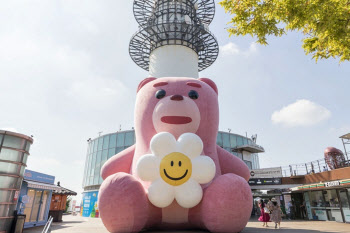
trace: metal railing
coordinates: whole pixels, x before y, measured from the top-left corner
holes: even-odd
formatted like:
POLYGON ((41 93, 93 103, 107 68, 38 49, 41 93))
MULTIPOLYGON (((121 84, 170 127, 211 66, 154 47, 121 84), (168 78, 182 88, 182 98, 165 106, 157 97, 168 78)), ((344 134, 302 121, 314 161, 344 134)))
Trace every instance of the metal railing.
POLYGON ((51 233, 51 226, 53 221, 53 217, 51 215, 50 217, 46 224, 45 225, 44 229, 43 229, 42 233, 51 233))
MULTIPOLYGON (((313 161, 310 162, 297 164, 293 164, 288 166, 282 166, 282 173, 283 177, 297 176, 301 176, 309 174, 317 173, 331 170, 328 165, 325 159, 321 159, 313 161)), ((342 165, 342 167, 346 167, 350 166, 350 161, 344 161, 342 165)))

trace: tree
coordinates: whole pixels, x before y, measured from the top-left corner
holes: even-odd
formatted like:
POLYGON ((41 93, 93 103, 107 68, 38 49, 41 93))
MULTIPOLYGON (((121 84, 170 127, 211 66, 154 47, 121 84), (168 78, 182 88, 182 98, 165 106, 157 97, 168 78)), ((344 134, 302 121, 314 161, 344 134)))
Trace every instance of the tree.
POLYGON ((330 57, 339 58, 339 63, 350 59, 350 0, 224 0, 218 4, 224 7, 225 11, 233 16, 229 24, 228 32, 232 35, 244 35, 248 34, 257 37, 257 42, 267 46, 267 36, 271 35, 280 37, 288 31, 301 31, 305 36, 302 47, 304 48, 306 54, 312 54, 316 62, 320 59, 326 59, 330 57))

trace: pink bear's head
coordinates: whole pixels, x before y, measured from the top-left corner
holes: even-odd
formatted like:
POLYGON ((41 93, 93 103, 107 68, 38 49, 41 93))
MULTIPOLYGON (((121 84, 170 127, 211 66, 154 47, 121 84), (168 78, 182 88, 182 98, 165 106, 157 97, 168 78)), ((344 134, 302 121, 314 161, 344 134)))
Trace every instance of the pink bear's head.
POLYGON ((141 140, 148 144, 150 140, 156 133, 163 132, 170 132, 177 138, 182 134, 188 132, 195 133, 201 137, 204 143, 216 142, 216 135, 218 128, 219 119, 218 96, 217 88, 214 82, 206 78, 197 79, 189 78, 177 78, 172 77, 159 79, 153 78, 148 78, 144 80, 139 84, 135 110, 135 128, 137 141, 141 140))

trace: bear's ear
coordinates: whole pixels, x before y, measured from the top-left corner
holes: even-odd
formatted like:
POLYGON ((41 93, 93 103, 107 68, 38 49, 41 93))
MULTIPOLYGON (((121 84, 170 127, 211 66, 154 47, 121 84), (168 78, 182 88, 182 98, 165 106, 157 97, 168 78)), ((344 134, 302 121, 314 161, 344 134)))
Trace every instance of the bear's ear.
POLYGON ((207 84, 217 93, 215 94, 218 94, 218 90, 216 85, 211 79, 205 78, 200 78, 197 80, 199 80, 206 83, 207 84))
POLYGON ((149 77, 145 79, 140 82, 137 89, 137 94, 141 88, 148 83, 156 79, 155 77, 149 77))

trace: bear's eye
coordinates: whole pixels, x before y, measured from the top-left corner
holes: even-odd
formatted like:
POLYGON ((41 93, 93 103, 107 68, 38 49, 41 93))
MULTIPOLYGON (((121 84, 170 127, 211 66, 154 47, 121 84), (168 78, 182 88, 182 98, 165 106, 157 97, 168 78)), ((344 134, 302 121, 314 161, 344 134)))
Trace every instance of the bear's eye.
POLYGON ((162 89, 160 90, 158 90, 155 95, 155 96, 157 99, 161 99, 161 98, 165 97, 166 93, 166 91, 162 89))
POLYGON ((188 94, 188 96, 192 99, 198 99, 199 95, 195 90, 191 90, 188 94))

